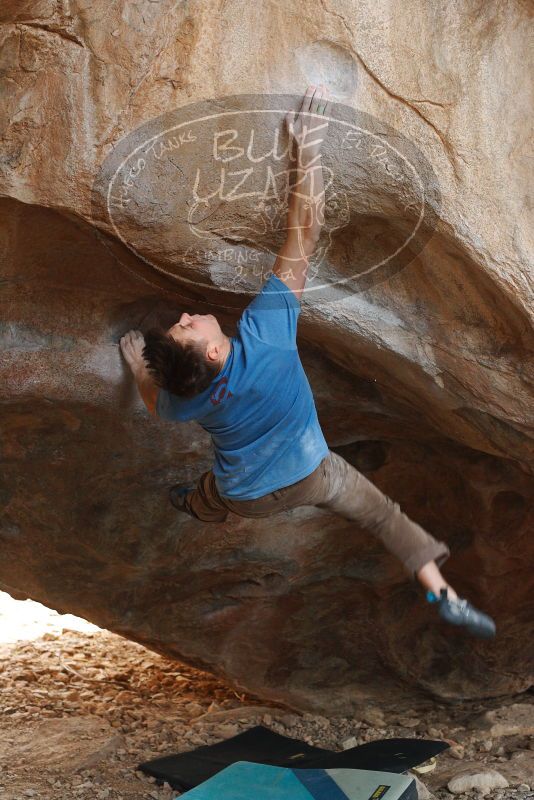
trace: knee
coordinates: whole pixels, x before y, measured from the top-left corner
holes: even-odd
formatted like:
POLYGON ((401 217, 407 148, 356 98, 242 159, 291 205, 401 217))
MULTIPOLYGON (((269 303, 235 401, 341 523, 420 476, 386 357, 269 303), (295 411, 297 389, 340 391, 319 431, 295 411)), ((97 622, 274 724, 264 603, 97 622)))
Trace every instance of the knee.
POLYGON ((402 513, 399 504, 384 495, 380 502, 373 506, 365 508, 358 516, 358 522, 364 527, 372 532, 376 532, 384 529, 392 520, 396 518, 402 513))

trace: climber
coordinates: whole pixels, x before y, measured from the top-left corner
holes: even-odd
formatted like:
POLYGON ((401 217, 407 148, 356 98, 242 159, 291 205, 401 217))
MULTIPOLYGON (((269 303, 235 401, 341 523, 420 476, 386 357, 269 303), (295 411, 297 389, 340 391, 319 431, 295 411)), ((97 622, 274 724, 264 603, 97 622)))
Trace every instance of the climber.
POLYGON ((299 358, 296 341, 297 322, 311 256, 317 244, 323 220, 324 194, 320 148, 326 135, 330 105, 326 88, 309 86, 298 113, 289 112, 285 120, 296 155, 296 178, 289 191, 286 240, 279 252, 269 278, 241 316, 236 337, 228 338, 213 315, 184 313, 169 330, 153 328, 145 333, 130 330, 120 341, 121 350, 134 375, 143 400, 151 414, 168 421, 197 421, 211 435, 215 456, 214 468, 202 474, 196 485, 177 485, 170 488, 170 501, 179 510, 203 521, 223 522, 230 511, 244 517, 262 517, 308 504, 331 510, 376 536, 401 562, 407 573, 427 590, 427 600, 436 603, 440 616, 451 624, 463 626, 474 635, 487 639, 495 634, 494 621, 459 597, 441 574, 440 567, 450 554, 449 547, 426 532, 352 465, 328 447, 319 423, 311 389, 299 358))

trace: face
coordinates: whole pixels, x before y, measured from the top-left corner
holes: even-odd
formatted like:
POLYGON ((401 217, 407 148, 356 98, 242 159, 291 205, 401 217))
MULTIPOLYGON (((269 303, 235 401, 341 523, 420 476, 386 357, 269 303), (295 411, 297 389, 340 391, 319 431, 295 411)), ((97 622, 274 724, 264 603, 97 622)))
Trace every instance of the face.
POLYGON ((209 344, 214 343, 218 344, 224 335, 215 316, 210 314, 200 315, 190 315, 184 312, 177 323, 171 327, 168 331, 175 340, 182 343, 188 341, 196 341, 209 344))

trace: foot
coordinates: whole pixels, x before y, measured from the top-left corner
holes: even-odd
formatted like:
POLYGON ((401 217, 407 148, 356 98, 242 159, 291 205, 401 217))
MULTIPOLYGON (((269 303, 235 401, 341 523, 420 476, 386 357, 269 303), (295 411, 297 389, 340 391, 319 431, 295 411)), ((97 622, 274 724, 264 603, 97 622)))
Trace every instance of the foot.
POLYGON ((496 631, 496 627, 492 618, 477 609, 468 600, 455 597, 448 596, 446 588, 442 588, 438 599, 431 591, 427 596, 430 602, 437 602, 440 617, 451 624, 459 626, 465 626, 470 633, 479 638, 491 638, 495 636, 496 631))
POLYGON ((173 506, 179 510, 184 511, 184 499, 187 494, 194 490, 194 485, 178 484, 173 486, 169 490, 169 497, 171 502, 173 506))

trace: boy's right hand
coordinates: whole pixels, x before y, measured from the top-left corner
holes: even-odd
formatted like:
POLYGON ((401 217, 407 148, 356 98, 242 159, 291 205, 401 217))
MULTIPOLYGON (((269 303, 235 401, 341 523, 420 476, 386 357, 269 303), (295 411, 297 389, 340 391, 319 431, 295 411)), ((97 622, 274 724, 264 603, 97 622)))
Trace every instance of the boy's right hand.
POLYGON ((305 166, 315 159, 320 154, 322 144, 326 136, 328 125, 328 117, 331 105, 327 89, 324 85, 315 86, 311 84, 307 89, 298 112, 291 111, 287 113, 285 119, 289 134, 297 144, 300 165, 305 166))

